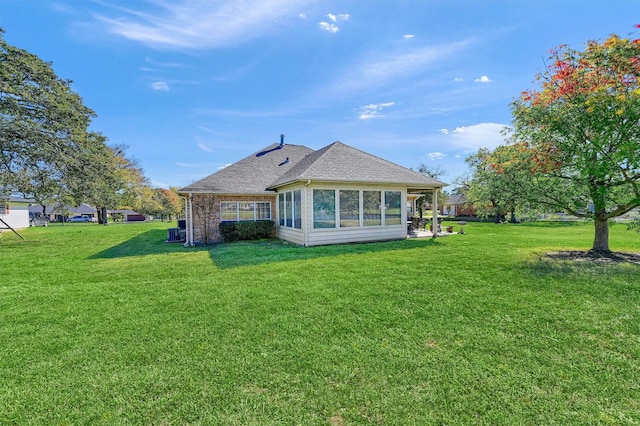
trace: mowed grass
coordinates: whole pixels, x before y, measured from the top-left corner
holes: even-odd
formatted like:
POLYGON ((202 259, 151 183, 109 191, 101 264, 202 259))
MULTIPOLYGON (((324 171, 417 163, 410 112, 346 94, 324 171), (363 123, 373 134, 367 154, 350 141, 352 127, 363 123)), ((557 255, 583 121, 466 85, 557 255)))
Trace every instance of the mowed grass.
MULTIPOLYGON (((590 248, 593 225, 561 224, 500 225, 469 223, 465 234, 436 239, 304 248, 276 241, 244 242, 188 249, 164 242, 170 223, 143 224, 72 224, 24 230, 25 242, 5 230, 0 247, 0 424, 67 425, 88 424, 317 425, 534 424, 640 424, 640 265, 589 264, 545 259, 545 251, 590 248)), ((640 234, 626 231, 623 224, 611 227, 611 249, 640 252, 640 234)))

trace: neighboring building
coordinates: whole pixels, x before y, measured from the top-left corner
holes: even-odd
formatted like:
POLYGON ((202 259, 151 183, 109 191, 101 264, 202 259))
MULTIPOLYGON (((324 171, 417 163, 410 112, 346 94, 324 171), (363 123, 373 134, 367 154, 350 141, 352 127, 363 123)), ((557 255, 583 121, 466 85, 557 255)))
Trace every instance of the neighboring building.
MULTIPOLYGON (((79 216, 86 216, 92 218, 97 217, 97 212, 95 208, 85 203, 83 203, 76 207, 66 206, 59 208, 50 205, 46 206, 45 213, 51 222, 61 222, 68 217, 79 216)), ((29 207, 29 212, 32 214, 43 214, 43 206, 35 204, 29 207)))
POLYGON ((0 230, 7 229, 8 226, 14 229, 29 228, 29 205, 33 203, 33 200, 21 198, 21 197, 10 196, 4 198, 0 197, 0 218, 4 223, 0 222, 0 230))
MULTIPOLYGON (((74 216, 83 216, 88 217, 95 221, 97 220, 97 212, 96 208, 83 202, 77 207, 64 206, 63 208, 57 208, 53 206, 46 206, 46 216, 53 222, 60 222, 74 216)), ((106 210, 112 221, 137 222, 146 220, 146 217, 132 210, 106 210)), ((32 215, 37 214, 42 214, 43 210, 42 205, 31 205, 28 210, 32 215)))
POLYGON ((441 207, 441 214, 448 216, 475 216, 476 212, 471 203, 468 202, 465 194, 455 194, 451 195, 447 195, 441 207))
POLYGON ((275 144, 177 191, 186 198, 186 245, 198 242, 220 241, 219 222, 269 219, 275 222, 274 236, 304 246, 342 243, 402 239, 407 237, 408 200, 414 200, 413 194, 431 190, 437 193, 445 184, 411 170, 339 142, 335 142, 317 151, 303 146, 286 144, 282 140, 280 145, 275 144))

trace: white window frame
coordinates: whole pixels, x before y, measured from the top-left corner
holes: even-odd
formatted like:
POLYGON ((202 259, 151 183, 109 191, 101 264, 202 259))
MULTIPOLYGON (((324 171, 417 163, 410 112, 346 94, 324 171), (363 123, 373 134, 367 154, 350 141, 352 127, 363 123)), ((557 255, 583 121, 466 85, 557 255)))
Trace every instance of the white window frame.
MULTIPOLYGON (((250 221, 271 220, 272 214, 271 202, 267 201, 220 201, 220 222, 233 222, 250 221), (235 204, 235 209, 236 217, 232 220, 223 218, 223 204, 228 204, 230 205, 235 204), (253 218, 241 218, 241 213, 240 205, 253 205, 253 218), (268 218, 259 218, 258 211, 259 211, 258 204, 268 204, 268 218)), ((249 211, 246 209, 242 211, 249 211)))

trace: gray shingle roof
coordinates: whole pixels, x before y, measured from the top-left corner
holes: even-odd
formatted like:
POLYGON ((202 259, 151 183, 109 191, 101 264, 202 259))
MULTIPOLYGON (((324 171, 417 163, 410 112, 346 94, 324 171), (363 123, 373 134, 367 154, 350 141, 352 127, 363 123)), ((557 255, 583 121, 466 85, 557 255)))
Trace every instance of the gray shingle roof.
POLYGON ((257 153, 275 148, 280 145, 276 143, 243 159, 183 188, 178 192, 198 192, 240 194, 251 194, 274 193, 266 189, 268 185, 290 169, 299 161, 314 150, 304 146, 285 144, 282 148, 258 157, 257 153), (289 158, 289 163, 282 165, 278 165, 289 158))
MULTIPOLYGON (((335 142, 317 151, 303 146, 285 144, 282 149, 276 150, 259 157, 255 153, 178 191, 183 193, 194 192, 241 194, 250 194, 273 193, 272 190, 288 183, 303 180, 373 183, 391 183, 405 185, 411 188, 423 188, 441 187, 445 184, 409 169, 344 144, 340 142, 335 142), (288 157, 289 163, 279 166, 288 157)), ((273 144, 263 150, 271 150, 280 144, 273 144)))
POLYGON ((275 188, 284 184, 298 180, 311 180, 352 182, 405 184, 410 187, 430 188, 444 186, 445 184, 404 167, 349 146, 340 142, 335 142, 322 149, 309 154, 288 171, 271 183, 270 188, 275 188))

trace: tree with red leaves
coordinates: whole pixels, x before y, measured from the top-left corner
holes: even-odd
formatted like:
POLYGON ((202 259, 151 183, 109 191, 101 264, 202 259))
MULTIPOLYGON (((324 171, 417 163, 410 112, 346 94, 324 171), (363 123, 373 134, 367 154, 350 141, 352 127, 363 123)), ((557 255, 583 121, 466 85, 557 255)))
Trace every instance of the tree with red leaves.
MULTIPOLYGON (((528 150, 525 162, 530 168, 531 187, 528 201, 594 220, 595 234, 592 251, 602 253, 610 253, 608 221, 640 206, 640 39, 622 38, 611 34, 604 42, 589 41, 582 52, 563 45, 552 51, 545 71, 536 75, 541 87, 537 90, 528 90, 512 103, 513 125, 508 134, 508 143, 528 150)), ((504 169, 504 163, 495 166, 504 169)))

